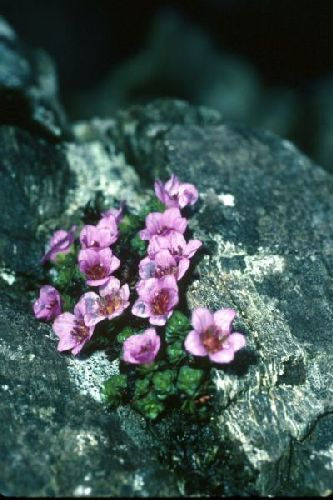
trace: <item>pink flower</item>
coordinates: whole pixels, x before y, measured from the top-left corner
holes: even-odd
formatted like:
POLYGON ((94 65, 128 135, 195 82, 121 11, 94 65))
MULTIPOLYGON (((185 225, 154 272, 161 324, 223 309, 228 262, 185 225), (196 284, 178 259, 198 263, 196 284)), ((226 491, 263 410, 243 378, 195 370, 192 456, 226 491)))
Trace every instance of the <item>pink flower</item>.
POLYGON ((66 312, 58 316, 53 323, 53 330, 60 339, 57 348, 58 351, 63 351, 70 350, 75 355, 79 353, 86 343, 89 341, 93 334, 94 330, 94 326, 87 326, 84 320, 84 317, 86 313, 86 308, 83 296, 74 308, 74 314, 66 312))
POLYGON ((80 236, 80 241, 82 249, 91 248, 100 249, 109 247, 115 240, 109 229, 105 227, 99 227, 92 225, 85 225, 81 231, 80 236))
POLYGON ((180 233, 184 233, 186 229, 188 223, 187 219, 183 218, 178 208, 168 208, 164 213, 157 212, 153 212, 149 214, 146 218, 146 228, 140 231, 140 236, 142 240, 150 240, 151 237, 155 235, 167 236, 176 231, 180 233))
POLYGON ((153 278, 139 282, 136 287, 139 297, 132 308, 132 314, 144 318, 149 318, 151 324, 156 325, 165 325, 167 319, 171 316, 173 309, 179 301, 178 290, 177 284, 174 276, 168 275, 159 279, 153 278))
POLYGON ((38 299, 34 302, 33 307, 34 313, 36 318, 40 320, 47 321, 51 321, 62 312, 61 297, 58 291, 52 286, 48 285, 43 285, 40 290, 40 295, 38 299))
POLYGON ((202 242, 199 240, 191 240, 187 243, 183 235, 177 232, 173 232, 166 236, 160 236, 154 235, 150 240, 148 247, 148 254, 152 259, 159 252, 163 249, 168 249, 177 262, 184 258, 188 259, 192 258, 198 249, 202 246, 202 242))
POLYGON ((62 229, 56 231, 51 238, 47 246, 47 250, 42 259, 41 260, 42 263, 45 263, 47 260, 54 261, 58 254, 66 254, 70 252, 72 244, 73 244, 75 237, 76 226, 75 225, 68 231, 62 229))
POLYGON ((104 285, 108 280, 111 274, 120 266, 120 262, 118 258, 112 254, 110 248, 105 248, 99 251, 91 248, 80 250, 78 258, 80 271, 86 275, 87 279, 87 284, 91 286, 97 286, 104 285))
POLYGON ((149 364, 153 362, 160 348, 160 337, 156 333, 155 328, 151 328, 146 330, 143 334, 133 335, 126 339, 123 345, 123 360, 128 363, 133 364, 149 364))
POLYGON ((88 326, 92 326, 105 319, 110 320, 122 314, 122 313, 129 305, 129 288, 127 284, 120 287, 120 281, 116 278, 112 276, 103 287, 99 288, 100 295, 98 295, 94 292, 88 292, 83 297, 85 301, 86 311, 84 318, 85 322, 88 326))
POLYGON ((209 356, 210 360, 217 363, 230 363, 234 358, 234 353, 245 346, 245 337, 239 333, 231 333, 231 326, 236 313, 233 309, 222 309, 212 314, 207 308, 196 308, 192 314, 192 323, 194 330, 190 331, 185 340, 185 349, 192 354, 198 356, 209 356))
POLYGON ((170 251, 166 249, 163 249, 155 254, 154 259, 147 257, 139 262, 139 273, 140 277, 144 280, 154 277, 155 278, 160 278, 167 275, 174 275, 177 281, 181 279, 184 275, 188 268, 190 263, 189 259, 185 258, 180 259, 178 264, 176 259, 171 255, 170 251))
POLYGON ((162 203, 168 207, 172 207, 183 208, 187 205, 193 205, 198 199, 198 192, 194 185, 187 183, 180 183, 179 179, 176 175, 172 174, 170 179, 164 184, 159 180, 155 180, 155 193, 158 198, 162 203))
POLYGON ((103 217, 107 217, 110 215, 112 215, 114 217, 116 224, 119 224, 121 221, 123 217, 123 209, 125 205, 125 203, 123 200, 120 204, 120 205, 119 209, 110 209, 102 213, 103 217))
POLYGON ((118 225, 115 215, 111 213, 108 213, 108 215, 105 215, 101 218, 96 227, 98 229, 108 230, 109 232, 109 236, 111 243, 109 244, 111 244, 115 243, 118 238, 119 234, 118 225))

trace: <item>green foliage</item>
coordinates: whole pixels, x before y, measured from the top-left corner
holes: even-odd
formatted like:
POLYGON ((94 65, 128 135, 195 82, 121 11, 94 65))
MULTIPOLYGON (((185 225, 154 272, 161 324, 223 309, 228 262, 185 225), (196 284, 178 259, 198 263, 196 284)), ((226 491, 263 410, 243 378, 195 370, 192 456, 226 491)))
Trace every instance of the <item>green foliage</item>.
POLYGON ((138 379, 135 383, 134 399, 138 399, 147 394, 149 390, 150 386, 150 382, 148 378, 143 378, 145 379, 138 379))
POLYGON ((176 373, 172 370, 166 370, 164 371, 155 373, 152 380, 156 394, 158 399, 163 400, 172 395, 175 394, 176 390, 174 383, 176 373))
POLYGON ((159 364, 157 363, 153 363, 149 364, 143 364, 137 367, 137 372, 142 376, 148 376, 153 374, 159 368, 159 364))
POLYGON ((63 306, 63 311, 66 312, 72 312, 76 303, 75 299, 69 295, 64 293, 62 294, 63 306))
POLYGON ((141 239, 138 233, 136 236, 130 240, 130 245, 132 250, 141 257, 145 257, 145 256, 147 252, 147 242, 141 239))
POLYGON ((135 401, 133 405, 135 409, 141 413, 144 417, 150 420, 154 420, 162 413, 165 408, 164 404, 160 400, 159 401, 155 395, 150 393, 145 398, 135 401))
POLYGON ((124 239, 128 240, 130 238, 134 237, 135 233, 140 229, 142 225, 142 221, 139 215, 130 214, 132 215, 126 214, 123 218, 119 225, 120 239, 124 239))
MULTIPOLYGON (((76 302, 76 298, 85 290, 85 278, 79 269, 77 259, 77 252, 73 250, 67 254, 58 254, 54 264, 54 271, 51 275, 51 277, 53 284, 61 293, 70 297, 76 302)), ((69 299, 65 299, 67 304, 69 305, 69 299)))
POLYGON ((167 342, 169 343, 173 342, 178 339, 183 340, 191 328, 190 321, 181 311, 175 310, 166 325, 165 336, 167 342))
POLYGON ((180 363, 185 357, 186 355, 184 350, 183 343, 182 341, 177 341, 167 346, 166 352, 169 362, 173 365, 180 363))
POLYGON ((164 212, 166 209, 165 205, 160 202, 154 195, 145 205, 144 207, 140 212, 140 217, 144 220, 146 216, 152 212, 164 212))
POLYGON ((185 365, 181 367, 178 375, 177 384, 177 388, 182 392, 190 396, 194 396, 197 392, 204 375, 204 371, 200 369, 195 369, 185 365))
POLYGON ((127 326, 117 335, 116 339, 121 345, 126 339, 135 334, 133 327, 127 326))
POLYGON ((109 404, 116 406, 120 404, 123 396, 127 388, 127 377, 123 374, 118 374, 120 375, 115 375, 109 378, 103 385, 101 391, 102 398, 108 401, 109 404))

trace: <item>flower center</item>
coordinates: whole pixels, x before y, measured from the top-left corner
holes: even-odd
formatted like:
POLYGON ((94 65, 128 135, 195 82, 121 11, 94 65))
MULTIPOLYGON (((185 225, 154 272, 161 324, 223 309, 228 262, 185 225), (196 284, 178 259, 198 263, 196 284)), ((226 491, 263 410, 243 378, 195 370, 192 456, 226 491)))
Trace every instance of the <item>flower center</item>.
POLYGON ((78 342, 82 342, 83 341, 89 336, 89 330, 87 326, 85 325, 83 320, 76 320, 75 326, 73 328, 71 332, 72 337, 74 337, 78 342))
POLYGON ((151 306, 152 312, 157 315, 161 315, 166 313, 168 309, 169 301, 169 291, 166 289, 162 289, 157 292, 156 293, 152 301, 151 306))
POLYGON ((169 234, 170 230, 170 228, 166 226, 160 226, 162 227, 158 228, 157 233, 158 235, 162 235, 165 236, 169 234))
POLYGON ((173 275, 177 274, 177 270, 178 270, 177 266, 172 266, 166 267, 164 268, 160 266, 156 266, 155 271, 155 276, 156 278, 160 278, 166 275, 173 275))
POLYGON ((44 306, 45 309, 50 310, 54 308, 57 304, 57 300, 55 299, 51 299, 49 303, 45 305, 44 306))
POLYGON ((206 329, 201 335, 201 340, 203 345, 208 353, 215 353, 221 350, 224 343, 227 337, 226 335, 223 335, 221 330, 215 325, 212 325, 206 329))
POLYGON ((99 311, 101 315, 107 316, 112 314, 121 306, 122 302, 122 300, 119 294, 120 293, 115 293, 102 297, 101 296, 99 303, 99 311))
POLYGON ((140 347, 140 351, 139 349, 138 355, 144 354, 152 350, 152 345, 150 341, 145 344, 141 346, 140 347))
POLYGON ((88 278, 88 279, 93 280, 101 279, 105 277, 106 275, 106 269, 100 263, 92 266, 87 270, 86 274, 88 278))

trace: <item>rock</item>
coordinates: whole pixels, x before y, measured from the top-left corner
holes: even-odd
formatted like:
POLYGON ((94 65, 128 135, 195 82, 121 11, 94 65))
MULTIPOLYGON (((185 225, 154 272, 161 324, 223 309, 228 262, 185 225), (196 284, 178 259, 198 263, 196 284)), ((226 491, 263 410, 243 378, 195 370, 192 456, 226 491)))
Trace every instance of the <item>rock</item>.
POLYGON ((0 183, 1 187, 0 206, 0 267, 5 273, 9 271, 15 280, 15 274, 23 275, 27 278, 40 276, 40 267, 39 262, 44 250, 45 240, 48 235, 43 227, 52 221, 56 226, 65 207, 67 190, 74 181, 71 177, 64 153, 60 149, 41 138, 34 137, 28 132, 15 127, 0 126, 0 183))
POLYGON ((59 354, 55 349, 56 341, 49 327, 36 322, 32 317, 30 310, 22 310, 18 304, 2 300, 0 306, 0 382, 1 400, 0 411, 1 433, 0 441, 1 445, 0 463, 1 469, 0 492, 6 496, 42 497, 99 496, 126 497, 137 496, 171 496, 177 494, 176 484, 171 473, 162 468, 146 448, 139 448, 121 429, 118 417, 105 412, 99 403, 87 394, 97 383, 102 384, 105 365, 111 366, 101 353, 97 353, 83 367, 81 362, 59 354), (85 373, 85 386, 78 387, 72 382, 83 369, 85 373))
POLYGON ((57 81, 54 66, 47 54, 40 50, 32 50, 27 48, 18 38, 13 30, 4 18, 0 16, 0 124, 15 125, 33 132, 42 135, 50 140, 57 141, 69 135, 64 112, 57 98, 57 81))
POLYGON ((204 240, 206 252, 197 268, 200 277, 192 280, 187 293, 189 308, 202 305, 215 309, 224 306, 235 307, 239 312, 238 328, 247 333, 247 347, 232 366, 215 370, 214 379, 218 396, 211 422, 206 429, 190 429, 175 417, 172 422, 160 424, 160 432, 169 442, 172 459, 189 479, 184 492, 195 492, 195 475, 201 492, 218 494, 303 495, 326 495, 332 491, 332 432, 333 388, 332 361, 333 232, 330 214, 333 208, 333 178, 299 152, 292 144, 266 132, 253 132, 241 127, 231 126, 216 119, 211 124, 211 112, 199 111, 178 102, 158 102, 144 107, 135 107, 119 114, 117 124, 109 131, 141 176, 150 183, 156 175, 166 179, 172 171, 199 188, 201 197, 199 209, 192 214, 190 224, 194 237, 204 240))
POLYGON ((52 329, 35 322, 30 311, 19 306, 25 295, 4 290, 15 299, 3 299, 0 305, 0 341, 2 405, 0 422, 5 424, 0 440, 2 476, 0 490, 7 495, 88 495, 145 496, 200 495, 328 495, 332 490, 332 358, 333 234, 330 216, 333 206, 333 178, 299 152, 292 144, 265 132, 256 132, 224 122, 218 112, 192 107, 178 101, 158 101, 121 112, 112 119, 77 124, 72 132, 75 140, 55 146, 38 137, 12 127, 3 127, 0 134, 1 172, 9 193, 1 208, 1 219, 10 243, 1 254, 9 271, 24 281, 27 271, 26 254, 32 260, 38 249, 31 240, 54 227, 77 220, 80 208, 101 190, 105 192, 108 203, 126 198, 135 211, 144 201, 139 183, 150 187, 156 175, 166 179, 171 172, 198 186, 201 198, 197 209, 191 209, 190 230, 206 245, 187 289, 187 301, 190 308, 201 305, 216 309, 227 305, 240 311, 236 327, 247 335, 247 348, 239 353, 233 365, 214 370, 215 397, 210 421, 204 426, 188 422, 178 413, 150 426, 128 407, 108 413, 100 403, 98 389, 102 381, 118 368, 100 352, 80 360, 56 353, 52 329), (16 259, 14 245, 21 249, 20 259, 16 259), (27 234, 20 232, 20 220, 24 222, 27 234))

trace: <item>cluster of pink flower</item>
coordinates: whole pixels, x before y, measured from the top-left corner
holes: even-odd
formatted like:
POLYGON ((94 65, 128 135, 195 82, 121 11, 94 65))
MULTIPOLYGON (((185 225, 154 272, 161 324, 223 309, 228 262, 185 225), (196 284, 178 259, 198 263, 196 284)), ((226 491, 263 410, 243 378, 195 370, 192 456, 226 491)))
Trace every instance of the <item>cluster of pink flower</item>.
MULTIPOLYGON (((184 237, 188 222, 181 214, 180 209, 188 205, 192 205, 198 200, 198 193, 193 185, 180 183, 179 179, 173 174, 164 186, 158 179, 155 183, 155 194, 166 207, 164 213, 156 212, 150 213, 146 218, 146 228, 140 231, 141 240, 149 240, 148 255, 139 263, 139 275, 141 279, 137 284, 136 289, 139 296, 132 308, 132 314, 142 318, 149 318, 150 325, 163 326, 171 315, 179 300, 179 294, 177 282, 183 277, 190 264, 190 259, 203 243, 198 240, 192 240, 187 243, 184 237)), ((154 328, 150 328, 142 335, 136 335, 134 339, 128 339, 124 344, 124 359, 137 360, 138 363, 148 362, 153 353, 157 354, 160 344, 160 340, 154 328)))
MULTIPOLYGON (((39 319, 49 321, 55 318, 53 328, 59 339, 58 351, 70 350, 74 354, 78 354, 86 343, 92 337, 96 323, 106 319, 110 320, 119 315, 129 306, 129 288, 127 284, 120 286, 120 281, 111 274, 121 265, 119 259, 113 255, 110 246, 116 242, 119 236, 118 225, 122 216, 122 209, 106 211, 96 226, 92 225, 85 225, 80 233, 80 240, 81 248, 78 258, 80 271, 85 275, 87 284, 93 287, 99 287, 99 294, 90 291, 84 294, 74 308, 74 314, 67 312, 61 313, 61 298, 59 293, 54 287, 47 285, 41 288, 39 297, 34 305, 35 316, 39 319)), ((67 254, 70 250, 75 238, 75 226, 68 232, 61 230, 56 232, 50 240, 49 247, 42 260, 44 262, 48 260, 54 261, 58 254, 67 254)))
MULTIPOLYGON (((62 305, 60 294, 54 287, 47 285, 41 288, 39 297, 34 304, 35 317, 49 322, 54 319, 53 328, 59 339, 58 351, 70 350, 74 354, 78 354, 88 340, 92 337, 96 324, 105 319, 110 320, 121 314, 129 305, 129 288, 127 284, 121 286, 120 281, 111 274, 121 265, 119 259, 113 255, 110 246, 115 243, 119 235, 118 225, 122 217, 122 209, 106 211, 96 226, 90 225, 84 226, 80 234, 81 249, 78 258, 80 270, 85 276, 88 286, 99 287, 99 294, 91 291, 84 294, 74 308, 74 314, 67 312, 61 313, 62 305)), ((179 300, 178 281, 182 279, 190 264, 190 260, 203 243, 199 240, 185 241, 184 234, 188 223, 179 210, 188 205, 192 205, 198 200, 198 192, 192 184, 182 183, 173 175, 164 185, 159 179, 155 183, 155 194, 166 207, 164 213, 156 212, 150 213, 146 218, 146 227, 140 231, 140 239, 149 241, 146 258, 140 261, 139 268, 140 281, 135 285, 138 297, 132 308, 132 314, 141 318, 149 318, 150 325, 165 326, 179 300)), ((192 354, 198 356, 208 356, 213 362, 226 363, 232 361, 235 352, 246 344, 244 336, 239 333, 231 333, 231 325, 236 313, 231 309, 222 309, 213 314, 204 308, 198 308, 193 311, 192 322, 194 328, 185 339, 185 349, 192 354)), ((149 328, 144 333, 128 337, 123 344, 123 361, 133 364, 148 364, 153 362, 160 348, 160 338, 155 328, 149 328)), ((69 231, 60 230, 54 234, 42 261, 54 260, 59 253, 65 254, 69 252, 74 241, 76 226, 69 231)))

